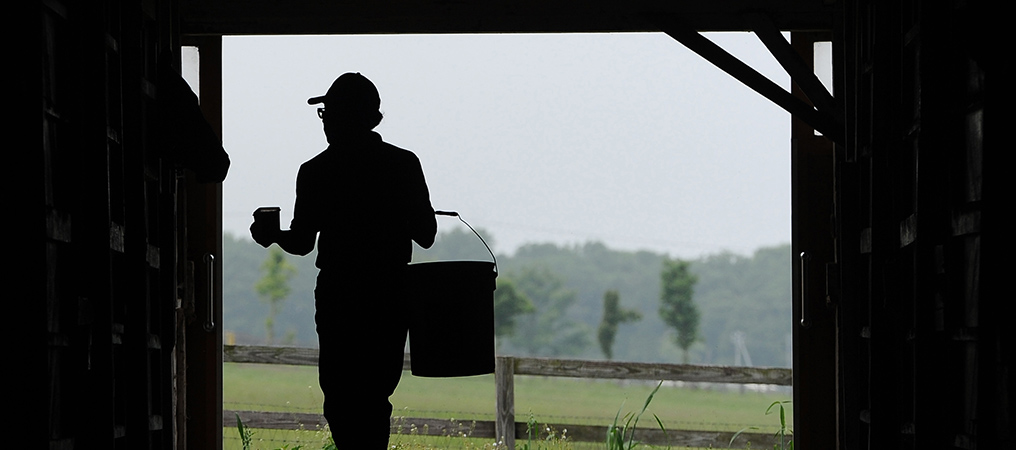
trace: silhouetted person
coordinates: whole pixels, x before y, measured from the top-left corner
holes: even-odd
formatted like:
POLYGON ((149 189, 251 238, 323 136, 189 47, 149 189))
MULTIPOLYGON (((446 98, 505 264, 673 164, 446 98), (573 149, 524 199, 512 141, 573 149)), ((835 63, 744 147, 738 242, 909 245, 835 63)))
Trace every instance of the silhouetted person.
POLYGON ((309 104, 325 104, 317 110, 330 146, 301 166, 298 174, 294 215, 289 230, 281 231, 257 221, 251 226, 252 238, 265 247, 277 242, 287 253, 308 255, 317 240, 319 273, 315 293, 316 313, 315 320, 320 343, 319 380, 324 396, 324 413, 339 448, 387 448, 392 407, 389 401, 401 377, 408 324, 406 301, 407 265, 412 257, 412 241, 427 249, 434 243, 437 225, 420 161, 413 153, 384 142, 373 129, 381 122, 379 94, 372 82, 358 73, 346 73, 337 78, 324 96, 308 99, 309 104))

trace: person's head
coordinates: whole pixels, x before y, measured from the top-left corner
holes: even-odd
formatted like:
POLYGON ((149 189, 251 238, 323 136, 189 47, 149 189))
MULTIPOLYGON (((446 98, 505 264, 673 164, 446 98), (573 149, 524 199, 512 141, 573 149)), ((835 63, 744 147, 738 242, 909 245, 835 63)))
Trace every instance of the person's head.
POLYGON ((344 131, 367 131, 372 129, 380 123, 383 117, 380 111, 380 99, 379 94, 374 84, 360 73, 345 73, 338 77, 332 84, 325 95, 308 99, 308 104, 314 105, 319 104, 324 106, 318 110, 324 125, 326 135, 331 136, 344 131))

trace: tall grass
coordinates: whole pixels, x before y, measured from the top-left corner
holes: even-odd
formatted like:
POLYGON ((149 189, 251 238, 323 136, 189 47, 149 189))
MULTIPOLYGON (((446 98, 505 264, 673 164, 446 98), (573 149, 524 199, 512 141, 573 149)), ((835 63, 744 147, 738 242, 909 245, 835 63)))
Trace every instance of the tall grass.
MULTIPOLYGON (((613 422, 608 428, 606 439, 606 444, 607 450, 631 450, 640 443, 634 438, 638 423, 662 385, 662 380, 646 399, 640 413, 628 412, 622 419, 620 415, 622 410, 619 408, 616 414, 613 422)), ((666 431, 666 429, 659 417, 654 414, 656 421, 660 428, 666 431)))

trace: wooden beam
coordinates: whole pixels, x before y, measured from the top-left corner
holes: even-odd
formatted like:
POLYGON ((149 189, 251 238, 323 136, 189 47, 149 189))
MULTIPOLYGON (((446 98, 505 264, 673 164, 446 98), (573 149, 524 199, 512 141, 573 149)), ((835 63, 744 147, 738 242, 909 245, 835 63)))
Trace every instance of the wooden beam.
POLYGON ((749 31, 750 27, 744 22, 743 15, 750 12, 764 12, 780 30, 831 30, 836 4, 819 0, 715 0, 708 2, 689 0, 391 0, 350 0, 344 1, 310 0, 279 1, 275 0, 181 0, 181 33, 186 34, 261 35, 347 34, 536 33, 655 32, 660 30, 645 17, 661 14, 677 15, 696 31, 749 31))
POLYGON ((842 129, 842 113, 837 102, 814 73, 814 68, 806 64, 799 54, 783 36, 781 32, 765 14, 757 13, 746 14, 746 20, 750 23, 755 33, 774 57, 778 61, 791 77, 792 81, 798 85, 814 107, 824 114, 828 114, 837 118, 835 122, 838 129, 842 129))
POLYGON ((794 96, 709 40, 675 16, 658 16, 651 18, 662 31, 675 39, 719 68, 761 95, 765 97, 835 142, 840 142, 842 134, 830 114, 815 110, 813 106, 794 96))
POLYGON ((663 380, 694 382, 749 384, 791 385, 793 381, 792 371, 788 369, 767 367, 742 367, 711 365, 674 364, 601 361, 526 357, 528 358, 515 358, 515 375, 574 377, 572 378, 663 380))
MULTIPOLYGON (((792 370, 786 368, 675 364, 631 362, 601 361, 570 359, 497 356, 499 367, 512 369, 511 374, 538 376, 554 376, 578 378, 659 380, 745 384, 764 384, 790 386, 793 380, 792 370)), ((317 365, 317 349, 286 347, 224 345, 223 350, 223 362, 298 365, 317 365)), ((411 355, 407 352, 404 357, 403 370, 411 370, 411 355)), ((507 373, 498 376, 496 367, 495 378, 501 376, 508 377, 507 373)))

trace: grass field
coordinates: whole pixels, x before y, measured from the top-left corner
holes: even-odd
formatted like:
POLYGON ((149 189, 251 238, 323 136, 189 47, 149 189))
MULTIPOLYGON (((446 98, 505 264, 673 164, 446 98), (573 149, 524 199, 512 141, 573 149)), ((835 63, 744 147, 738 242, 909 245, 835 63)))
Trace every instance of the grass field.
MULTIPOLYGON (((656 383, 628 382, 519 376, 515 378, 516 420, 524 423, 531 414, 538 423, 609 425, 618 412, 638 411, 656 383)), ((640 425, 657 426, 651 414, 656 414, 668 429, 737 431, 746 427, 758 427, 760 431, 775 431, 779 422, 774 415, 765 415, 766 408, 774 401, 790 400, 790 392, 774 393, 672 386, 664 385, 653 399, 640 425)), ((317 388, 317 367, 279 366, 226 363, 223 370, 224 409, 305 412, 321 412, 322 394, 317 388)), ((494 419, 495 399, 493 376, 441 379, 416 378, 406 372, 392 400, 396 416, 442 418, 464 421, 494 419)), ((320 448, 325 433, 255 430, 255 439, 264 439, 254 447, 263 449, 292 448, 302 445, 305 450, 320 448)), ((433 444, 419 437, 393 436, 404 448, 481 448, 491 440, 466 440, 459 438, 437 438, 433 444)), ((236 428, 224 429, 226 448, 240 448, 236 428)), ((601 444, 590 446, 569 445, 563 449, 604 448, 601 444)), ((792 405, 788 405, 788 423, 792 423, 792 405)))

